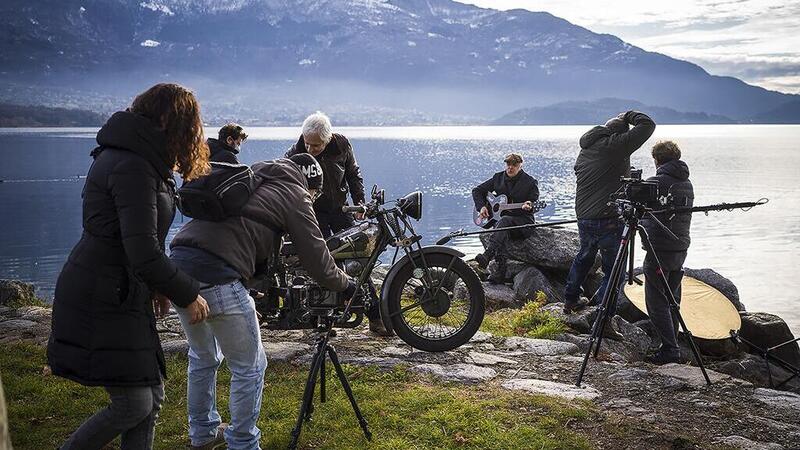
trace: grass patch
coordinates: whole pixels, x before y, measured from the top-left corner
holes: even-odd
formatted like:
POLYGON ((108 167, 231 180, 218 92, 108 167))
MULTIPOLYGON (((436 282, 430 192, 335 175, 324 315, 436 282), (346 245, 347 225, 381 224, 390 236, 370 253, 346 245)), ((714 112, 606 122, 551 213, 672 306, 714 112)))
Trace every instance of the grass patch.
MULTIPOLYGON (((584 403, 565 403, 551 398, 508 392, 492 386, 465 387, 416 377, 401 367, 385 373, 373 368, 345 366, 356 396, 373 433, 373 442, 369 445, 362 435, 342 388, 332 372, 328 376, 328 403, 315 403, 314 419, 304 427, 299 448, 350 449, 508 449, 517 448, 576 449, 591 448, 587 438, 571 430, 576 423, 590 424, 597 420, 596 412, 584 403)), ((12 441, 16 449, 56 448, 88 416, 107 404, 107 397, 101 388, 87 388, 61 378, 41 375, 45 359, 44 349, 26 344, 10 344, 0 354, 0 368, 5 385, 12 441)), ((286 364, 273 364, 268 367, 264 398, 259 425, 262 431, 262 448, 286 448, 299 406, 307 369, 286 364)), ((184 448, 187 444, 186 403, 186 358, 168 358, 169 378, 166 384, 166 397, 156 430, 156 449, 184 448)), ((230 419, 227 410, 230 374, 224 366, 219 375, 218 394, 219 408, 224 419, 230 419)))
POLYGON ((559 318, 547 311, 543 311, 541 307, 546 303, 546 296, 542 291, 538 291, 534 300, 528 301, 521 309, 505 309, 486 314, 480 330, 500 336, 522 336, 534 338, 547 339, 567 330, 566 324, 559 318))

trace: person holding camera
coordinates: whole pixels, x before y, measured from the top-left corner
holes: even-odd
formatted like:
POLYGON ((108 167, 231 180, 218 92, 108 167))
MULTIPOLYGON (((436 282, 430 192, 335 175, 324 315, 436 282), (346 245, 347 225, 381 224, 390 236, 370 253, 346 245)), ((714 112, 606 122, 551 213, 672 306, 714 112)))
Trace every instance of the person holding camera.
POLYGON ((187 315, 178 311, 189 345, 188 390, 187 401, 190 443, 196 448, 215 448, 226 443, 229 449, 258 449, 260 436, 257 421, 260 412, 267 359, 262 345, 255 303, 243 283, 255 275, 257 266, 272 257, 283 233, 288 233, 304 268, 312 278, 325 288, 352 297, 356 286, 335 263, 317 224, 312 205, 324 185, 323 171, 313 156, 303 153, 290 158, 256 163, 252 167, 258 184, 238 216, 232 216, 218 222, 194 219, 183 226, 171 243, 171 259, 179 267, 201 282, 201 292, 208 302, 210 311, 207 320, 200 324, 192 324, 187 315), (230 426, 222 425, 215 398, 216 373, 224 357, 231 371, 230 426))
MULTIPOLYGON (((489 179, 472 189, 472 195, 475 208, 483 219, 489 218, 487 195, 490 191, 497 195, 506 195, 509 203, 522 203, 521 208, 502 211, 494 227, 496 229, 519 225, 534 224, 533 202, 537 201, 539 197, 538 181, 522 169, 523 159, 519 153, 510 153, 503 158, 507 169, 496 173, 489 179)), ((475 258, 481 268, 486 268, 492 259, 496 260, 497 267, 495 272, 489 276, 488 281, 493 284, 502 284, 505 280, 507 265, 506 247, 510 239, 524 239, 532 234, 532 230, 521 229, 509 231, 499 231, 491 234, 488 243, 484 252, 479 254, 475 258)))
MULTIPOLYGON (((332 132, 332 126, 329 117, 321 112, 316 112, 305 119, 302 126, 302 133, 299 139, 286 153, 285 157, 306 153, 311 155, 318 160, 324 172, 325 180, 319 197, 314 203, 314 211, 324 238, 354 225, 353 214, 342 212, 342 207, 347 204, 347 194, 350 193, 354 205, 364 204, 365 198, 363 179, 350 142, 345 136, 332 132)), ((364 217, 363 213, 356 213, 355 218, 361 221, 364 217)))
POLYGON ((217 162, 223 162, 233 164, 239 164, 238 155, 240 151, 242 143, 246 140, 248 136, 244 131, 243 127, 235 123, 229 123, 221 127, 218 133, 218 139, 210 138, 207 141, 211 153, 210 160, 217 162))
MULTIPOLYGON (((690 237, 691 213, 662 213, 654 216, 675 236, 670 236, 660 225, 648 217, 644 217, 641 222, 649 237, 656 255, 647 252, 643 264, 645 280, 645 299, 649 318, 661 340, 661 346, 655 354, 645 360, 659 365, 680 361, 681 357, 677 341, 678 322, 677 315, 670 306, 665 287, 656 260, 657 255, 663 275, 667 280, 669 289, 679 304, 681 299, 681 282, 683 275, 682 267, 691 241, 690 237)), ((668 198, 670 204, 676 207, 692 207, 694 198, 693 186, 689 178, 689 167, 681 158, 681 151, 677 144, 671 141, 660 141, 652 147, 652 155, 656 168, 656 175, 647 180, 657 182, 659 195, 668 198)))
MULTIPOLYGON (((584 282, 594 264, 598 249, 601 254, 604 277, 600 287, 592 299, 592 304, 599 303, 608 287, 609 280, 624 226, 613 204, 609 205, 611 195, 620 189, 622 185, 620 178, 630 173, 630 156, 648 140, 655 130, 655 122, 643 112, 629 111, 608 120, 605 125, 593 127, 580 138, 581 149, 574 167, 577 183, 575 206, 580 240, 580 249, 571 266, 566 283, 564 313, 569 314, 585 306, 579 300, 584 282)), ((614 301, 609 308, 615 308, 614 301)))
POLYGON ((100 450, 119 436, 122 449, 152 449, 155 426, 164 396, 165 360, 156 327, 156 316, 167 314, 170 299, 191 323, 203 322, 208 313, 208 305, 200 294, 198 282, 171 262, 164 251, 165 240, 175 215, 175 182, 172 171, 178 171, 183 179, 191 180, 207 173, 209 152, 205 143, 199 105, 192 91, 175 84, 157 84, 136 97, 128 110, 114 113, 97 133, 98 146, 91 154, 94 160, 88 172, 83 192, 83 234, 69 255, 56 284, 52 313, 52 328, 47 347, 48 362, 53 374, 89 386, 103 386, 112 403, 86 420, 60 448, 64 450, 100 450))

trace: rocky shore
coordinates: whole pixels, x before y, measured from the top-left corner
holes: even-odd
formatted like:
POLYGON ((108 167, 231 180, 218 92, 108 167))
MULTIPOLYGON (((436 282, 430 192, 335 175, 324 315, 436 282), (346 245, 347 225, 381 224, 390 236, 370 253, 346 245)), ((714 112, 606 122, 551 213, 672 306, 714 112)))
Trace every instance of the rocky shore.
MULTIPOLYGON (((591 360, 581 388, 574 384, 588 341, 589 328, 597 311, 591 309, 563 318, 569 330, 551 339, 534 339, 520 336, 502 337, 480 331, 469 343, 451 352, 429 353, 416 350, 396 338, 377 338, 364 327, 339 331, 334 341, 343 363, 384 368, 404 367, 413 373, 454 383, 495 386, 514 392, 560 397, 566 401, 590 401, 600 412, 603 421, 634 425, 641 438, 635 448, 699 448, 709 448, 786 449, 800 448, 800 380, 795 379, 781 386, 781 390, 771 388, 763 359, 748 348, 729 341, 700 342, 713 384, 707 387, 699 369, 693 365, 672 364, 659 367, 642 362, 645 352, 658 344, 646 317, 622 298, 618 315, 612 319, 613 326, 622 336, 621 340, 604 339, 598 360, 591 360)), ((509 285, 485 285, 490 309, 519 307, 541 290, 549 301, 541 308, 561 317, 563 282, 577 246, 577 234, 568 230, 545 230, 523 242, 508 270, 509 285)), ((45 346, 49 334, 50 308, 40 306, 5 306, 26 303, 24 296, 33 296, 33 288, 23 283, 0 281, 0 344, 23 341, 45 346)), ((717 273, 707 269, 690 273, 718 289, 742 312, 742 334, 763 345, 792 338, 787 325, 779 318, 770 314, 746 312, 734 285, 717 273)), ((314 336, 304 331, 276 331, 261 329, 269 361, 301 365, 309 363, 314 336)), ((175 313, 157 323, 165 352, 185 356, 188 345, 175 313)), ((598 448, 630 448, 630 442, 623 445, 612 436, 594 436, 593 441, 598 448)), ((788 346, 780 355, 789 361, 800 362, 800 349, 788 346)), ((773 367, 772 376, 782 382, 789 374, 773 367)), ((588 284, 599 282, 599 275, 594 275, 588 284)))

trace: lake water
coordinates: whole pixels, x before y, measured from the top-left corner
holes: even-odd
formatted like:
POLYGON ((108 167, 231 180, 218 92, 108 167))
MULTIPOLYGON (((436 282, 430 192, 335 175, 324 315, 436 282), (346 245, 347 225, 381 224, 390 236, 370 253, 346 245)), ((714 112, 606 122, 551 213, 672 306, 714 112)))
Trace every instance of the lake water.
MULTIPOLYGON (((708 215, 695 214, 692 225, 692 246, 685 266, 693 268, 711 267, 734 281, 748 310, 772 312, 784 318, 796 334, 800 333, 800 318, 797 268, 800 264, 800 198, 795 184, 800 177, 800 126, 746 125, 724 125, 668 126, 659 126, 650 141, 632 157, 632 164, 645 169, 645 177, 654 174, 649 148, 659 139, 674 139, 683 149, 683 158, 690 167, 698 205, 769 198, 770 203, 747 212, 715 212, 708 215)), ((554 202, 557 208, 539 216, 540 220, 574 219, 575 176, 572 169, 578 150, 577 141, 587 126, 545 126, 541 127, 421 127, 341 128, 336 130, 351 138, 368 187, 375 183, 386 189, 387 198, 397 198, 413 190, 424 191, 424 214, 417 228, 427 244, 458 228, 472 229, 470 192, 472 187, 503 168, 502 155, 515 150, 525 155, 525 170, 538 179, 543 200, 554 202)), ((81 193, 83 178, 91 162, 89 152, 94 146, 95 129, 0 129, 0 209, 0 278, 13 278, 35 283, 41 296, 52 296, 53 285, 67 255, 81 234, 81 193)), ((249 128, 250 137, 242 149, 241 159, 247 163, 279 157, 298 138, 298 128, 249 128)), ((480 244, 476 238, 461 238, 450 242, 472 256, 479 251, 480 244)), ((171 235, 181 226, 180 214, 176 219, 171 235)))

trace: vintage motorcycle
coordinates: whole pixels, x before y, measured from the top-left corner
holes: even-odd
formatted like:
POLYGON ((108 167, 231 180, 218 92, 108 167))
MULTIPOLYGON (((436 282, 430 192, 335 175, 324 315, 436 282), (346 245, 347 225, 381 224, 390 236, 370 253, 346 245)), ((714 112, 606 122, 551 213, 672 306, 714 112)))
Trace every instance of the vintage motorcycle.
POLYGON ((417 349, 434 352, 451 350, 469 341, 481 325, 485 310, 485 296, 482 284, 473 269, 462 259, 465 255, 457 250, 443 246, 423 246, 409 219, 420 220, 422 213, 422 192, 415 191, 395 201, 392 207, 385 206, 385 192, 373 186, 370 203, 362 206, 344 206, 343 211, 365 213, 366 221, 331 236, 326 242, 337 264, 357 283, 356 293, 349 300, 320 286, 305 273, 291 243, 285 242, 267 274, 270 282, 263 297, 257 300, 257 310, 268 329, 318 329, 322 327, 352 328, 361 324, 365 312, 377 304, 385 327, 393 331, 404 341, 417 349), (382 281, 371 277, 380 265, 379 257, 390 247, 395 247, 392 263, 382 281))

